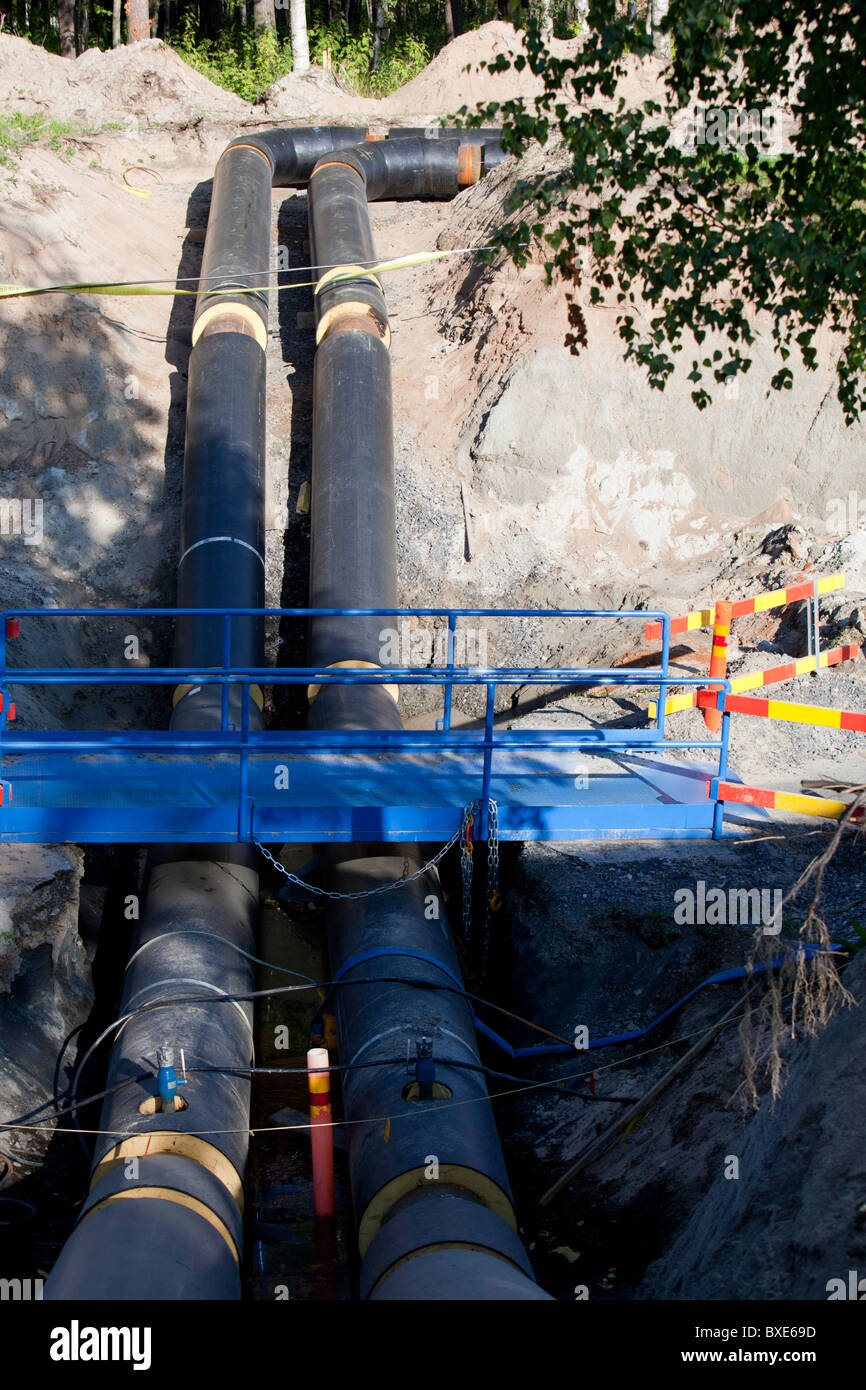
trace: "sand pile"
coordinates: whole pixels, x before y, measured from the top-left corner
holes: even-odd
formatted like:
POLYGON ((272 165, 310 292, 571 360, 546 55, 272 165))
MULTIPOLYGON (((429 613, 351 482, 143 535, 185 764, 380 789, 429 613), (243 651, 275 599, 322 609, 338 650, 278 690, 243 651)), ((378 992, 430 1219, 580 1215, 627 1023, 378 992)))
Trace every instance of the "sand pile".
MULTIPOLYGON (((455 112, 464 104, 471 108, 485 103, 520 98, 529 99, 542 93, 543 85, 526 67, 520 72, 491 73, 479 65, 492 62, 502 53, 512 58, 525 51, 520 33, 508 22, 492 21, 459 37, 446 46, 418 76, 378 104, 381 112, 392 117, 411 115, 439 116, 455 112)), ((579 40, 565 41, 551 40, 551 51, 558 58, 570 57, 577 51, 579 40)))
POLYGON ((356 96, 341 85, 333 73, 314 66, 306 76, 300 76, 290 73, 278 81, 268 92, 268 112, 300 120, 315 118, 318 123, 360 123, 380 113, 383 104, 379 99, 356 96))
MULTIPOLYGON (((63 59, 17 37, 0 34, 0 99, 6 112, 39 112, 51 117, 95 125, 119 122, 129 129, 141 125, 187 124, 203 117, 213 121, 229 121, 253 115, 273 115, 301 121, 352 123, 411 120, 424 124, 455 112, 465 104, 470 107, 513 98, 531 99, 543 89, 529 70, 490 74, 480 66, 503 53, 515 57, 523 50, 521 34, 509 23, 494 21, 459 37, 439 53, 423 72, 389 97, 381 100, 358 96, 341 83, 339 69, 334 74, 315 67, 305 78, 289 73, 270 89, 266 108, 254 108, 186 64, 178 54, 158 40, 111 50, 90 49, 75 60, 63 59)), ((578 42, 553 41, 556 57, 570 56, 578 42)))
POLYGON ((6 113, 39 111, 52 118, 79 121, 97 125, 120 121, 123 125, 185 123, 203 117, 214 120, 236 119, 250 112, 248 104, 198 73, 158 39, 105 51, 91 48, 75 60, 61 58, 12 35, 0 35, 0 100, 6 113))

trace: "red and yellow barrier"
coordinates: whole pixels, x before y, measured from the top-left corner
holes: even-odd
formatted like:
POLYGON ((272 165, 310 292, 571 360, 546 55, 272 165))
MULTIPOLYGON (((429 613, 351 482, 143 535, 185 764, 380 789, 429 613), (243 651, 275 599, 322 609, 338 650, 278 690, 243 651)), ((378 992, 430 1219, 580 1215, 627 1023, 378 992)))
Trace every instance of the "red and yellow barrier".
MULTIPOLYGON (((816 670, 815 656, 811 655, 759 671, 730 678, 731 693, 740 693, 791 679, 816 670)), ((860 652, 859 644, 853 643, 820 652, 819 667, 823 668, 857 658, 860 652)), ((697 687, 687 691, 669 696, 665 704, 666 715, 697 706, 699 692, 697 687)), ((651 718, 657 717, 658 707, 657 702, 649 702, 648 713, 651 718)))
MULTIPOLYGON (((728 712, 821 726, 856 732, 866 732, 866 713, 846 711, 818 706, 734 695, 727 695, 724 708, 728 712)), ((699 690, 696 707, 706 710, 717 709, 719 691, 699 690)))
MULTIPOLYGON (((849 802, 808 795, 747 786, 721 781, 718 785, 718 800, 760 807, 770 810, 778 810, 839 820, 849 808, 849 802)), ((859 807, 851 816, 852 820, 862 818, 865 808, 859 807)), ((711 791, 712 783, 707 781, 708 796, 711 791)))
MULTIPOLYGON (((738 618, 813 597, 814 593, 814 581, 805 581, 788 587, 731 603, 731 619, 738 618)), ((671 620, 670 631, 671 636, 681 633, 710 626, 716 622, 717 604, 707 609, 695 611, 671 620)), ((845 587, 845 573, 838 573, 818 580, 818 595, 824 594, 845 587)), ((662 635, 662 624, 656 621, 645 625, 645 635, 648 640, 660 639, 662 635)))

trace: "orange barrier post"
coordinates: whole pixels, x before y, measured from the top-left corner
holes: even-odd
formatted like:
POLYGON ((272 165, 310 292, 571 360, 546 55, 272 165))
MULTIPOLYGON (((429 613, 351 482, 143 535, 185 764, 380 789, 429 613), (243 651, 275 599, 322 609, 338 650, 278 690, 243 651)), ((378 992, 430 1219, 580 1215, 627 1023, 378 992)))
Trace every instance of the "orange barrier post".
MULTIPOLYGON (((715 615, 709 673, 710 677, 725 677, 727 669, 728 643, 731 627, 732 603, 728 601, 718 601, 715 606, 715 615)), ((720 733, 723 716, 718 709, 708 708, 704 710, 705 724, 711 733, 720 733)), ((715 687, 712 692, 714 696, 719 693, 715 687)))
POLYGON ((307 1062, 309 1082, 314 1208, 317 1219, 331 1217, 335 1214, 332 1111, 330 1102, 329 1059, 327 1048, 313 1048, 307 1051, 307 1062))

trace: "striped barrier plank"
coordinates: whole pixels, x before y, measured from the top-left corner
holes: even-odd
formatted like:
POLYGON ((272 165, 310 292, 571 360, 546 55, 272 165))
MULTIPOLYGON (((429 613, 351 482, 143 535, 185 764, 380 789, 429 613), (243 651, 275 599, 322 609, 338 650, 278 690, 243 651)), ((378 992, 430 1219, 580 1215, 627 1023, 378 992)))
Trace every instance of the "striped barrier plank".
MULTIPOLYGON (((740 693, 790 679, 800 675, 807 674, 815 670, 815 656, 811 655, 760 671, 729 678, 732 693, 740 693)), ((825 668, 847 660, 856 659, 860 652, 859 644, 852 643, 821 652, 819 666, 825 668)), ((697 688, 669 697, 666 702, 666 713, 673 713, 697 706, 697 688)), ((658 704, 653 701, 648 706, 649 717, 657 718, 658 704)))
MULTIPOLYGON (((786 811, 838 820, 850 808, 850 802, 802 794, 746 786, 719 781, 716 799, 774 810, 786 811)), ((852 820, 862 818, 865 807, 859 807, 851 816, 852 820)), ((712 795, 713 782, 707 782, 708 795, 712 795)))
MULTIPOLYGON (((813 597, 814 591, 814 581, 805 581, 783 589, 768 592, 754 597, 732 602, 731 619, 737 618, 813 597)), ((715 605, 707 609, 699 610, 671 620, 670 631, 671 636, 684 632, 711 626, 715 620, 715 605)), ((818 579, 818 591, 819 595, 843 588, 845 584, 844 572, 818 579)), ((645 625, 645 637, 649 640, 660 639, 662 634, 662 623, 652 622, 645 625)))
MULTIPOLYGON (((727 695, 724 709, 728 712, 821 726, 856 732, 866 732, 866 713, 854 712, 803 704, 735 695, 727 695)), ((718 709, 719 691, 701 690, 698 694, 697 707, 704 709, 718 709)))

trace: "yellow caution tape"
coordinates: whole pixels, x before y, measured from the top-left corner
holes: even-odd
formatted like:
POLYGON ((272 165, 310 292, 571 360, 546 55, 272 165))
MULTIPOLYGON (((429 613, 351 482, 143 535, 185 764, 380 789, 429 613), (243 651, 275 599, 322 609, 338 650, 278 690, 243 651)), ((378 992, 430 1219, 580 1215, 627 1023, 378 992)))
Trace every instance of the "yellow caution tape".
MULTIPOLYGON (((22 299, 28 295, 197 295, 197 289, 157 288, 161 281, 128 281, 117 279, 105 282, 83 281, 69 285, 0 285, 0 299, 22 299)), ((357 267, 334 267, 335 274, 328 274, 327 286, 343 279, 358 279, 367 275, 381 275, 390 270, 408 270, 415 265, 426 265, 428 261, 445 260, 445 256, 472 256, 476 253, 497 249, 490 246, 458 246, 448 252, 415 252, 409 256, 401 256, 361 268, 357 267)), ((279 295, 287 289, 312 289, 318 293, 321 282, 314 279, 305 279, 289 285, 254 285, 249 287, 232 285, 216 285, 206 293, 213 295, 255 295, 264 289, 275 289, 279 295)), ((151 197, 142 189, 134 189, 122 182, 117 186, 142 197, 151 197)))
MULTIPOLYGON (((200 291, 172 287, 159 289, 157 281, 146 282, 87 282, 56 284, 44 286, 26 286, 11 284, 0 284, 0 299, 59 293, 99 294, 123 296, 131 295, 196 296, 200 291)), ((376 275, 390 271, 409 268, 455 255, 470 254, 492 248, 483 246, 475 248, 457 248, 453 250, 415 253, 363 268, 360 273, 364 276, 376 275)), ((254 287, 216 286, 204 292, 217 295, 228 293, 237 294, 255 294, 264 289, 276 289, 277 293, 304 288, 311 288, 318 293, 319 281, 312 281, 279 286, 262 285, 254 287)), ((336 266, 336 273, 329 276, 327 285, 332 287, 336 280, 359 278, 359 268, 342 269, 336 266)), ((150 196, 145 191, 127 188, 143 196, 150 196)))

